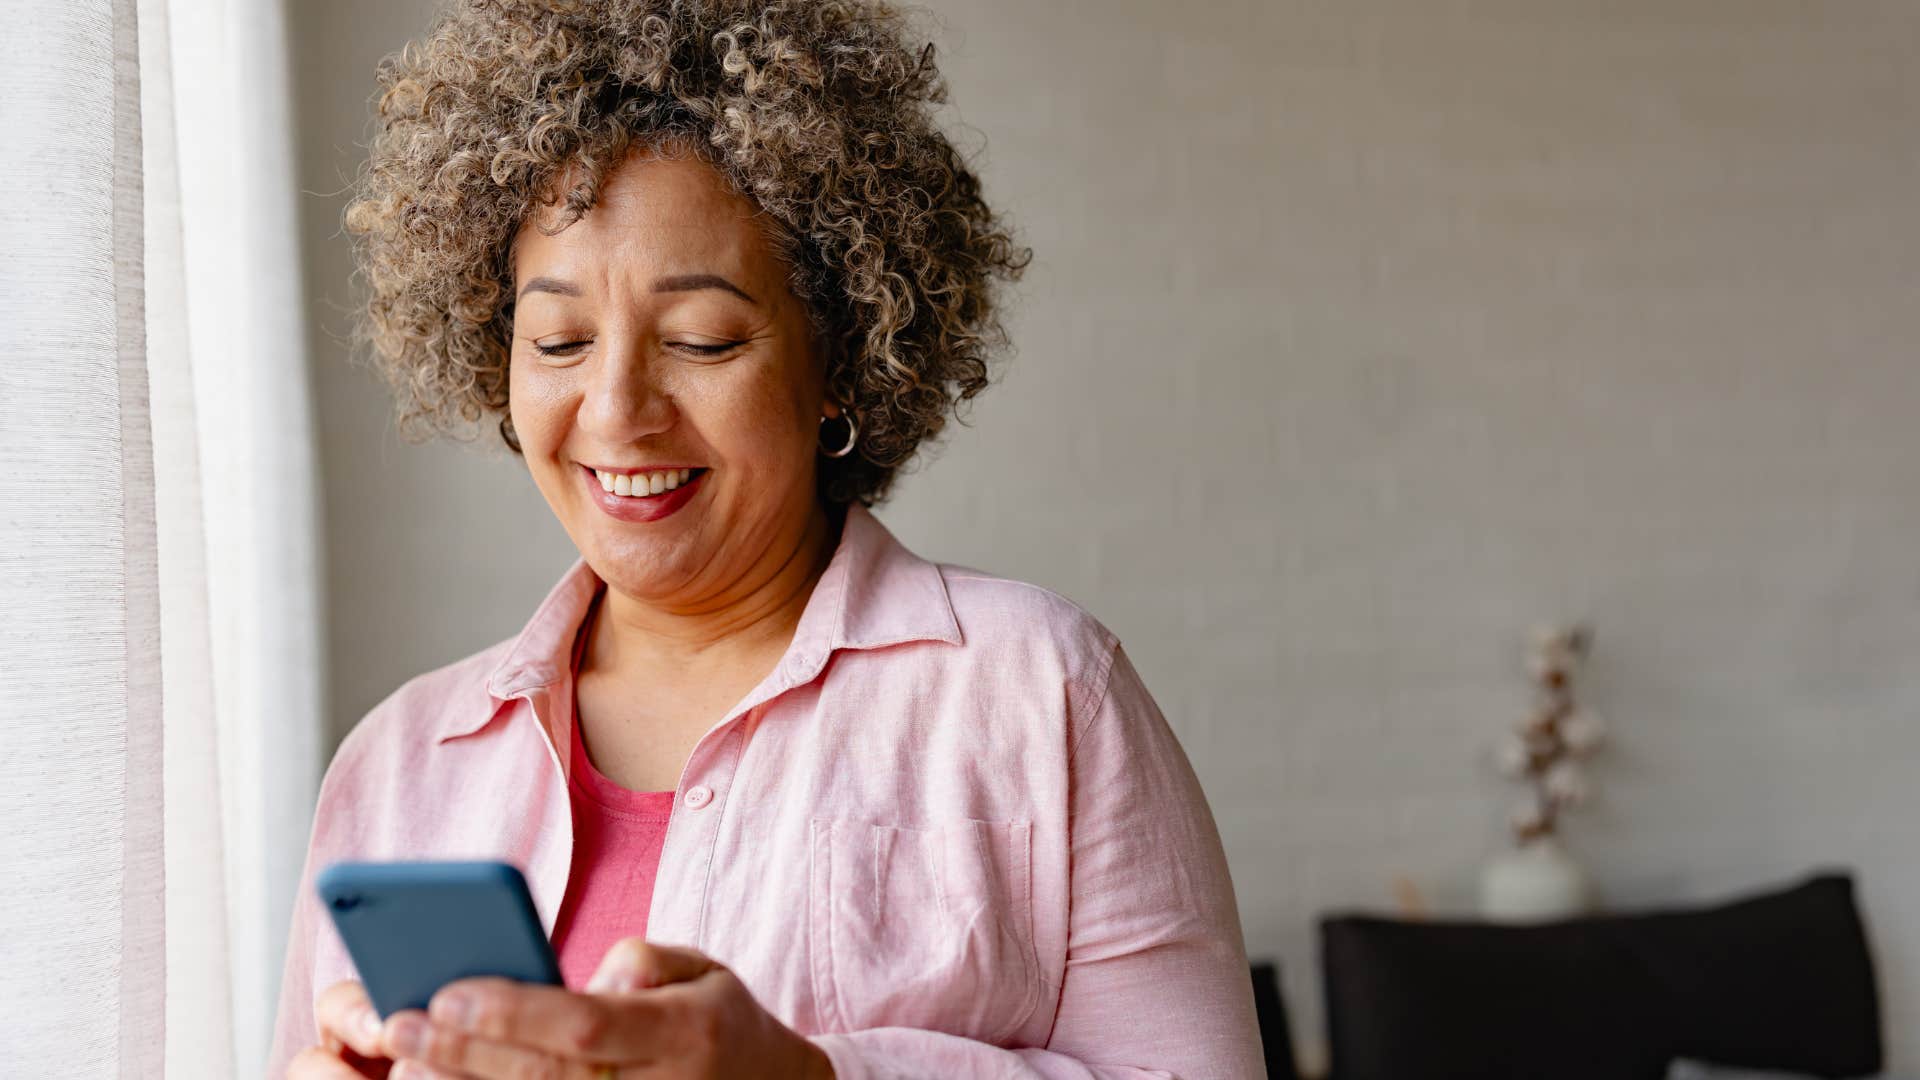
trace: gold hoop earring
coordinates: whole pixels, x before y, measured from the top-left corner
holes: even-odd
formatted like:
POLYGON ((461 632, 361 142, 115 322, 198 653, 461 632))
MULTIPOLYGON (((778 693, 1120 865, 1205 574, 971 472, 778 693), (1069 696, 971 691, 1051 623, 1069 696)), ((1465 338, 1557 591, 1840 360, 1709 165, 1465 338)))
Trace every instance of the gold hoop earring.
MULTIPOLYGON (((828 450, 823 440, 820 451, 829 458, 844 458, 854 450, 859 436, 859 430, 851 414, 844 411, 839 419, 845 422, 848 428, 844 444, 836 450, 828 450)), ((823 428, 833 417, 822 416, 820 423, 823 428)))

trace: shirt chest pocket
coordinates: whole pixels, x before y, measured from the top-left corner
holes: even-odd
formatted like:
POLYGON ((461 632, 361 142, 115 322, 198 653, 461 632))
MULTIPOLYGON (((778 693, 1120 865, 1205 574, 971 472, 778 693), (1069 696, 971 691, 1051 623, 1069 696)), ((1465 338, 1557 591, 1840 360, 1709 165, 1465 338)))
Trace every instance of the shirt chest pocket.
POLYGON ((1016 1031, 1033 1012, 1040 994, 1038 963, 1032 940, 1029 823, 1022 821, 959 820, 914 828, 814 818, 811 827, 808 929, 813 994, 827 1030, 849 1031, 884 1026, 916 1026, 996 1044, 1016 1031))

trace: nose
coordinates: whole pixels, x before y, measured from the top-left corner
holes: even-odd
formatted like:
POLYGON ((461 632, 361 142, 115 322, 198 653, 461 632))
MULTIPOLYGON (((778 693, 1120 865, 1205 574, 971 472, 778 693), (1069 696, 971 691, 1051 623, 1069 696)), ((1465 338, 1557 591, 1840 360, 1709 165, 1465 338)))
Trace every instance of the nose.
POLYGON ((636 342, 607 342, 606 362, 597 365, 585 389, 577 420, 580 427, 602 445, 629 444, 670 429, 677 411, 671 397, 660 384, 646 349, 636 342))

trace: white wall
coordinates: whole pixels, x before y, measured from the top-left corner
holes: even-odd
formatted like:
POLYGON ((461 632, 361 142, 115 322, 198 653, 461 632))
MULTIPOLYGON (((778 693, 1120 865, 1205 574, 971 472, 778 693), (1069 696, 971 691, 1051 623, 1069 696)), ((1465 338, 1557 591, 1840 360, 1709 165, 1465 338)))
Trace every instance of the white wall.
MULTIPOLYGON (((1517 653, 1525 628, 1544 617, 1589 616, 1600 632, 1586 697, 1614 721, 1617 741, 1597 770, 1603 796, 1569 835, 1619 906, 1713 897, 1836 864, 1856 868, 1881 959, 1896 1064, 1920 1068, 1920 861, 1914 858, 1920 759, 1920 358, 1920 6, 1700 0, 1161 4, 1147 0, 947 0, 939 40, 970 141, 985 136, 988 193, 1021 222, 1037 256, 1012 326, 1022 352, 933 463, 908 479, 883 519, 922 553, 1041 582, 1080 600, 1122 635, 1180 734, 1207 788, 1231 857, 1251 949, 1281 956, 1302 1041, 1319 1043, 1313 919, 1330 908, 1390 906, 1393 877, 1406 874, 1443 908, 1464 907, 1508 796, 1479 754, 1525 700, 1517 653)), ((334 707, 342 729, 401 680, 512 633, 573 552, 516 464, 490 452, 400 447, 375 384, 318 342, 327 467, 334 707)), ((332 193, 352 164, 374 58, 424 23, 423 6, 353 0, 300 11, 308 188, 332 193)), ((336 195, 309 197, 310 278, 340 307, 350 301, 336 195)))

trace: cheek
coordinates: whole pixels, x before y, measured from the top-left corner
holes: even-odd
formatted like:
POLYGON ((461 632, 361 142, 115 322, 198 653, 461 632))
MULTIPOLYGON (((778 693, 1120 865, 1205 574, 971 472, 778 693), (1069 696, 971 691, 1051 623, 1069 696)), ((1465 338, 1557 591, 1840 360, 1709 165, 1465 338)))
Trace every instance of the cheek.
POLYGON ((524 364, 517 361, 511 365, 509 381, 509 413, 525 454, 531 461, 542 456, 542 452, 551 449, 564 420, 565 395, 553 380, 540 378, 524 364))
POLYGON ((813 421, 808 411, 799 406, 792 385, 776 373, 742 370, 738 377, 715 380, 696 389, 690 386, 680 398, 684 415, 721 457, 742 465, 751 464, 755 473, 788 476, 807 467, 813 421))

